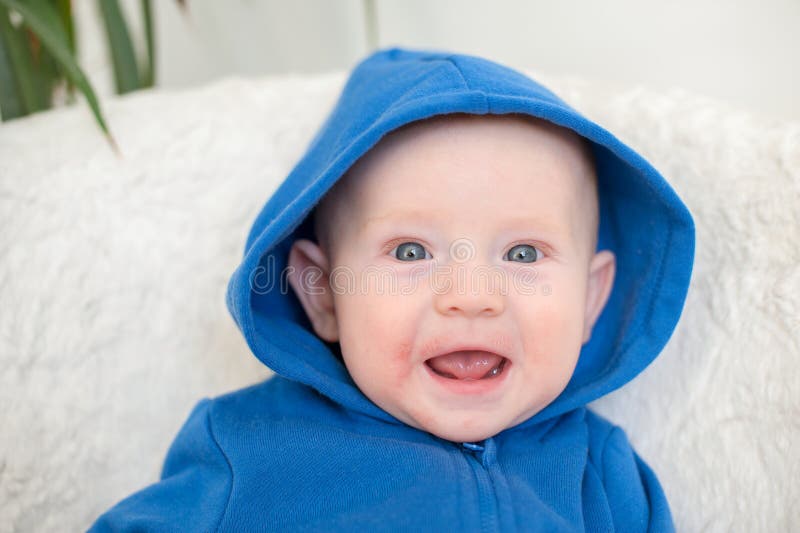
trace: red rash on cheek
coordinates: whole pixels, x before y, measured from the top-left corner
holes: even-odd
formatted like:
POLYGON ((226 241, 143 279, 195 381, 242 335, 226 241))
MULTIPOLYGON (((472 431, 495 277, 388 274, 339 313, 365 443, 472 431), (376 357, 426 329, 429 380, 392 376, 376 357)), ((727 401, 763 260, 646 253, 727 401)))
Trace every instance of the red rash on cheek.
POLYGON ((403 383, 411 372, 411 355, 412 347, 411 343, 405 342, 401 342, 393 351, 391 357, 390 364, 394 371, 395 378, 398 384, 403 383))
POLYGON ((412 347, 410 343, 404 342, 399 344, 396 348, 393 353, 392 362, 397 365, 403 365, 408 363, 409 361, 412 347))

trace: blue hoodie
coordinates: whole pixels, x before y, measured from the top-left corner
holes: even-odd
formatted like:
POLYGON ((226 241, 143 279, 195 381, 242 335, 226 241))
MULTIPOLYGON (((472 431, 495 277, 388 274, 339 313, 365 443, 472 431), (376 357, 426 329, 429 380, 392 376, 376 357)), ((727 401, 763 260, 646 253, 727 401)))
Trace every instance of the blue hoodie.
POLYGON ((626 384, 662 351, 681 315, 693 265, 694 231, 692 216, 670 186, 648 162, 606 130, 576 112, 546 88, 514 70, 477 57, 444 52, 393 48, 378 51, 356 65, 335 107, 303 156, 254 221, 242 262, 228 282, 227 305, 254 354, 277 374, 262 383, 197 403, 168 451, 160 481, 122 500, 98 519, 90 531, 281 531, 285 530, 520 531, 670 531, 674 529, 666 497, 652 470, 633 450, 624 432, 586 408, 586 404, 626 384), (565 390, 537 415, 482 442, 454 443, 404 424, 371 402, 355 385, 338 355, 338 345, 317 338, 294 292, 281 290, 279 277, 293 242, 300 237, 314 239, 311 210, 344 172, 386 134, 404 124, 438 114, 458 112, 476 114, 526 113, 570 129, 590 140, 598 174, 600 213, 598 249, 611 249, 617 256, 614 288, 565 390))

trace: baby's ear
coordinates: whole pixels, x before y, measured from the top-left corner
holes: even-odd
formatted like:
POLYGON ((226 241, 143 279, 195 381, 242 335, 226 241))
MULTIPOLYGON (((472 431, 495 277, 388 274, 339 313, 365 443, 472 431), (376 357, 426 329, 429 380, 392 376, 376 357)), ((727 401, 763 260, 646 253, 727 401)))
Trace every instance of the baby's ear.
POLYGON ((318 244, 306 239, 299 239, 293 243, 289 254, 288 263, 288 280, 311 322, 317 335, 327 342, 336 342, 338 338, 338 327, 336 319, 332 292, 329 283, 330 268, 328 259, 318 244))
POLYGON ((588 342, 591 336, 592 329, 610 295, 615 277, 616 263, 614 254, 607 249, 596 253, 590 263, 587 288, 583 343, 588 342))

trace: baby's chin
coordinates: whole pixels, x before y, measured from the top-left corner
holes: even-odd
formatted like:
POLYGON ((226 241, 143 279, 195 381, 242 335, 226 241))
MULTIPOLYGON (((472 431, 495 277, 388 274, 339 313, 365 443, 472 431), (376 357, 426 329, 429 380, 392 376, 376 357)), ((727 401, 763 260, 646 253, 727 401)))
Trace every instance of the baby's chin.
POLYGON ((454 442, 478 442, 493 437, 505 428, 497 430, 482 429, 472 430, 466 430, 463 428, 425 428, 426 431, 440 438, 454 442))
POLYGON ((481 441, 495 436, 505 430, 513 427, 523 422, 536 414, 541 409, 530 407, 526 409, 516 406, 497 406, 487 409, 485 405, 481 407, 448 407, 440 406, 433 408, 417 404, 405 409, 400 406, 387 403, 383 404, 376 402, 381 407, 402 422, 417 429, 424 431, 442 439, 457 443, 481 441))
POLYGON ((446 440, 454 442, 478 442, 495 436, 504 430, 517 424, 498 420, 488 415, 476 416, 468 418, 450 417, 443 419, 430 418, 424 421, 414 421, 413 426, 446 440))

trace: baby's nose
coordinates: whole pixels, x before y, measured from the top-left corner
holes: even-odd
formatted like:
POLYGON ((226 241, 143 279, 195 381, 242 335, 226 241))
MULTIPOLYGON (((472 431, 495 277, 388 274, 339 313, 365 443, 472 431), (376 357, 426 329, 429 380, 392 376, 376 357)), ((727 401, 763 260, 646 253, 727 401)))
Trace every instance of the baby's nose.
POLYGON ((442 272, 435 275, 434 292, 435 306, 438 312, 444 315, 493 316, 503 313, 505 305, 505 299, 502 282, 497 272, 484 268, 461 264, 452 266, 442 272))

